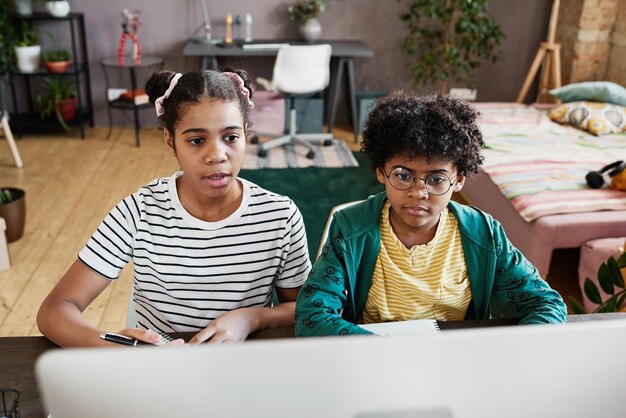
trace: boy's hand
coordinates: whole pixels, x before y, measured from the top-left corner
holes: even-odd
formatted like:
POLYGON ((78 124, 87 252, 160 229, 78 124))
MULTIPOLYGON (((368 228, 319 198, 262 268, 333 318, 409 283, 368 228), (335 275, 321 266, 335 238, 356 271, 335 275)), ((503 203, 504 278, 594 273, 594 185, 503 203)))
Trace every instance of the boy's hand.
POLYGON ((212 321, 210 325, 196 334, 189 342, 190 345, 195 345, 206 341, 213 344, 220 344, 226 342, 243 342, 251 332, 253 332, 256 328, 258 320, 254 310, 247 308, 242 308, 224 314, 212 321))

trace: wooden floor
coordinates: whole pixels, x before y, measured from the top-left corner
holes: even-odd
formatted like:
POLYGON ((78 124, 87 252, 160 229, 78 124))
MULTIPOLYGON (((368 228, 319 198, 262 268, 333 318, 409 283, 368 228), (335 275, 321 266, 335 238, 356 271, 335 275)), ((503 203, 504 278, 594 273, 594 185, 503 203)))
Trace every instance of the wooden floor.
MULTIPOLYGON (((8 245, 13 268, 0 273, 0 336, 39 335, 35 322, 39 305, 67 269, 76 259, 77 254, 110 209, 122 199, 156 177, 169 176, 177 169, 176 160, 165 151, 161 133, 155 128, 141 129, 141 147, 135 147, 133 128, 115 128, 111 139, 105 140, 106 129, 92 129, 87 131, 87 138, 56 136, 26 136, 16 142, 25 165, 21 170, 14 167, 6 141, 0 138, 0 187, 7 186, 22 188, 26 191, 27 217, 24 237, 8 245)), ((133 268, 126 267, 120 278, 109 286, 85 312, 89 320, 103 329, 120 330, 125 322, 133 268)), ((359 149, 350 131, 339 128, 334 131, 335 136, 344 139, 352 149, 359 149)))
MULTIPOLYGON (((0 336, 39 335, 35 321, 39 305, 61 276, 76 258, 77 254, 109 210, 123 198, 154 178, 171 175, 177 168, 176 162, 165 150, 160 132, 153 128, 144 128, 141 133, 141 147, 134 146, 134 131, 130 128, 117 128, 109 140, 105 139, 106 129, 88 129, 86 139, 58 136, 26 136, 17 142, 24 164, 22 169, 14 168, 5 140, 0 140, 0 186, 18 187, 26 190, 27 218, 24 237, 8 246, 13 267, 5 272, 0 272, 0 336)), ((118 281, 113 282, 85 312, 89 320, 103 329, 116 330, 123 328, 126 318, 128 300, 132 278, 132 268, 126 267, 118 281)), ((573 294, 580 298, 575 279, 577 258, 576 252, 555 258, 549 274, 551 285, 564 295, 573 294)), ((351 149, 359 150, 350 130, 338 128, 334 133, 336 137, 344 139, 351 149)))

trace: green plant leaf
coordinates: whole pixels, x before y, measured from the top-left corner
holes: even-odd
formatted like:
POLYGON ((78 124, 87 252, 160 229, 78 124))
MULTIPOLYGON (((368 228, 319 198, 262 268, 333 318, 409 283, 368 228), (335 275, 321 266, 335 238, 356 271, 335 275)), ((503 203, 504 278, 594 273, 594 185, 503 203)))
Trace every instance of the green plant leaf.
POLYGON ((613 257, 609 257, 606 263, 614 283, 616 287, 624 288, 624 278, 620 269, 619 264, 613 257))
POLYGON ((7 189, 0 189, 0 204, 4 204, 9 203, 12 199, 12 197, 10 191, 7 189))
POLYGON ((43 78, 46 84, 46 88, 37 97, 37 102, 41 107, 41 117, 44 118, 54 114, 59 124, 67 131, 71 130, 62 117, 59 107, 59 103, 61 100, 70 98, 76 96, 76 87, 72 79, 60 76, 51 76, 43 78))
POLYGON ((445 84, 448 80, 469 81, 473 74, 473 70, 484 60, 496 60, 502 57, 501 52, 496 50, 504 36, 497 22, 488 15, 489 0, 411 0, 407 11, 400 15, 408 30, 401 47, 403 53, 414 59, 409 65, 414 80, 414 85, 440 83, 445 84))
POLYGON ((596 310, 597 313, 604 313, 615 312, 617 311, 616 307, 616 303, 614 299, 609 299, 596 310))
POLYGON ((617 299, 616 305, 616 309, 617 311, 621 311, 623 305, 625 300, 626 300, 626 291, 622 291, 620 295, 617 299))
POLYGON ((573 296, 569 296, 568 298, 569 304, 572 310, 575 314, 585 314, 586 312, 584 308, 580 302, 575 298, 573 296))
POLYGON ((614 288, 613 275, 607 264, 608 263, 602 263, 598 270, 598 281, 603 291, 608 294, 614 294, 614 288))
POLYGON ((588 278, 587 277, 584 283, 584 290, 585 294, 590 301, 596 304, 601 304, 602 302, 598 289, 594 282, 592 281, 588 278))
POLYGON ((615 258, 611 256, 607 261, 607 266, 611 277, 614 284, 618 287, 623 288, 625 287, 624 280, 622 276, 620 268, 615 258))
POLYGON ((623 253, 622 253, 617 262, 618 266, 621 268, 622 268, 626 267, 626 251, 623 253))

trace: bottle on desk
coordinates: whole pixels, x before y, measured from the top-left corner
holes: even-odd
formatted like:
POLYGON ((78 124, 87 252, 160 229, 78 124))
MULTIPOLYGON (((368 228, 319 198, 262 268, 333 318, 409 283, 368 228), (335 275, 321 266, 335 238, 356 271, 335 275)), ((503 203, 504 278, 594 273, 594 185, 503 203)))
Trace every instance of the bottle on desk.
POLYGON ((252 42, 253 38, 252 37, 252 23, 253 21, 251 13, 247 13, 245 17, 245 39, 244 37, 245 42, 252 42))
POLYGON ((243 39, 242 33, 241 16, 237 13, 234 18, 234 24, 233 37, 235 42, 239 42, 243 39))
POLYGON ((233 44, 233 34, 232 29, 233 21, 233 17, 231 14, 227 14, 226 19, 226 34, 224 40, 224 44, 229 45, 233 44))

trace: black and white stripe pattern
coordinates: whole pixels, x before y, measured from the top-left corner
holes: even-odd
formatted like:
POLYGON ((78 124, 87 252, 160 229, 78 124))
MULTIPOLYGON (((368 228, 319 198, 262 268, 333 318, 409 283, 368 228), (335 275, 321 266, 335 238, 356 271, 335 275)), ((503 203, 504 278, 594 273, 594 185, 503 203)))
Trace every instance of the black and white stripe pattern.
POLYGON ((205 222, 191 216, 181 205, 176 190, 176 177, 183 174, 179 172, 170 178, 158 178, 123 200, 110 212, 79 254, 82 261, 105 278, 116 279, 125 265, 132 259, 134 263, 134 297, 139 327, 156 328, 167 332, 200 330, 221 314, 241 307, 258 306, 270 306, 273 285, 283 288, 293 288, 303 285, 310 268, 304 223, 300 212, 289 198, 275 194, 243 179, 244 197, 239 209, 229 217, 219 222, 205 222))

